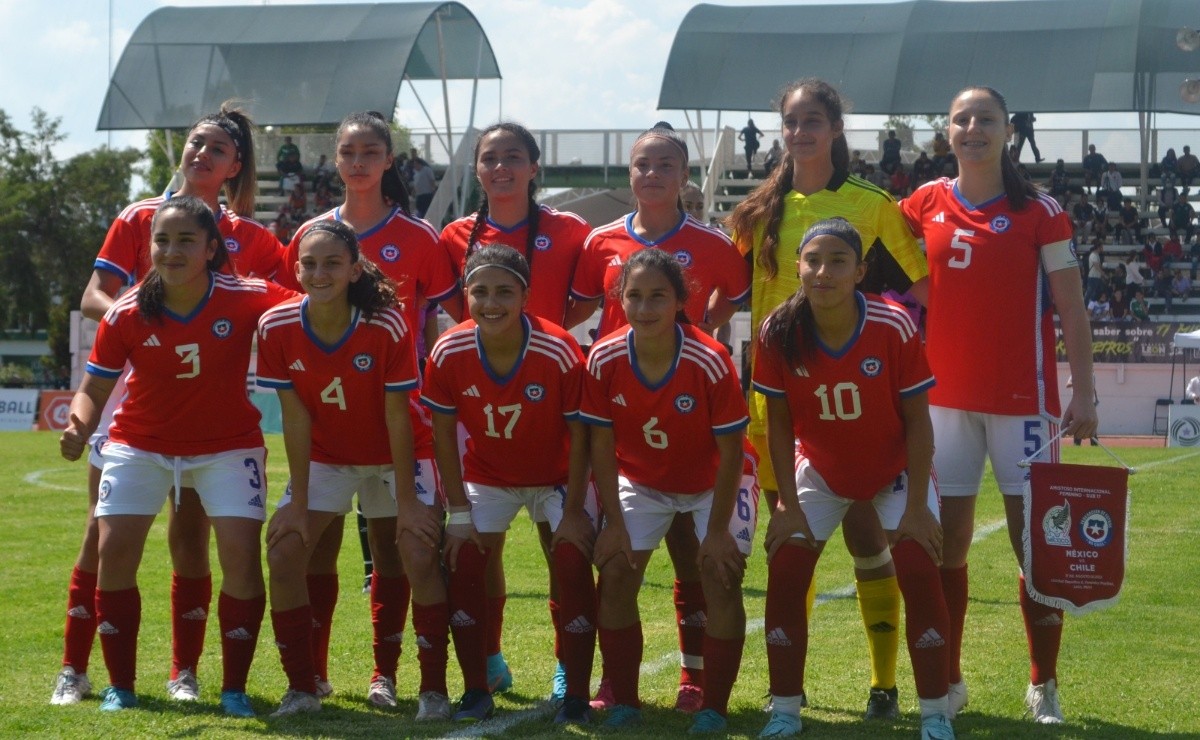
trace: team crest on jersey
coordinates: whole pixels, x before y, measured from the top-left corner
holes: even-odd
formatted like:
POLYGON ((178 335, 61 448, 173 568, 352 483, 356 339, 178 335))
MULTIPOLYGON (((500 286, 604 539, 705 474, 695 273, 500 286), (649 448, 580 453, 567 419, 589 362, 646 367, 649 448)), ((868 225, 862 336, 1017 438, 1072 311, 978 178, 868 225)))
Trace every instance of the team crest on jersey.
POLYGON ((693 263, 693 256, 689 251, 681 250, 674 253, 675 260, 685 268, 690 268, 693 263))
POLYGON ((231 254, 235 254, 240 252, 240 243, 235 237, 228 237, 224 240, 227 251, 231 254))
POLYGON ((1087 512, 1081 519, 1080 524, 1081 535, 1087 543, 1094 547, 1103 547, 1109 544, 1113 535, 1113 522, 1111 516, 1105 511, 1101 509, 1095 509, 1087 512))
POLYGON ((400 248, 393 244, 386 244, 380 251, 380 256, 383 261, 393 263, 400 259, 400 248))
POLYGON ((99 490, 99 499, 103 501, 107 500, 111 493, 111 482, 108 480, 103 480, 100 485, 99 490))
POLYGON ((990 226, 993 232, 998 234, 1003 233, 1011 227, 1012 223, 1010 218, 1004 214, 1000 214, 993 218, 990 223, 990 226))
POLYGON ((879 358, 871 356, 864 359, 860 364, 860 369, 863 374, 868 377, 875 377, 879 375, 883 368, 883 363, 879 358))
POLYGON ((540 251, 545 251, 550 249, 552 242, 548 236, 539 233, 534 240, 534 247, 540 251))
POLYGON ((696 401, 694 397, 685 393, 677 396, 674 400, 674 405, 677 410, 682 413, 689 413, 694 409, 696 401))
POLYGON ((369 353, 360 353, 353 358, 352 362, 355 369, 361 372, 367 372, 374 366, 374 358, 369 353))
POLYGON ((533 402, 537 402, 543 399, 545 394, 545 388, 541 385, 537 383, 529 383, 524 389, 524 394, 527 399, 533 402))
POLYGON ((233 326, 232 322, 226 318, 220 318, 213 322, 211 329, 213 335, 220 339, 228 338, 232 332, 233 326))

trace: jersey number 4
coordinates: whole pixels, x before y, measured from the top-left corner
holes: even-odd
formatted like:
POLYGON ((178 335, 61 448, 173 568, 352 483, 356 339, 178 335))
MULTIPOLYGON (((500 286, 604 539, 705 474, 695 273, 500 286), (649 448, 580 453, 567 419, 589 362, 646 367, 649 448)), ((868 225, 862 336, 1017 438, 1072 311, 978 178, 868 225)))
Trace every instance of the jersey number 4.
POLYGON ((347 409, 341 378, 340 376, 334 378, 321 392, 320 397, 322 402, 335 405, 342 411, 346 411, 347 409))

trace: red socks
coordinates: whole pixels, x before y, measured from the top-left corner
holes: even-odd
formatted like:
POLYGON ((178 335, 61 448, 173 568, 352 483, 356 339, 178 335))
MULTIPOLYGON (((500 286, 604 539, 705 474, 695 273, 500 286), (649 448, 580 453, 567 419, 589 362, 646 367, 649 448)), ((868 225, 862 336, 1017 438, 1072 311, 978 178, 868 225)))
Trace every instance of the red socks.
POLYGON ((567 694, 585 699, 589 697, 590 683, 594 657, 598 605, 591 563, 576 546, 567 542, 559 542, 553 552, 555 577, 558 582, 559 602, 557 606, 556 633, 560 637, 561 650, 559 654, 565 669, 567 681, 567 694))
POLYGON ((703 687, 705 662, 704 657, 706 617, 706 604, 701 581, 689 582, 674 580, 674 598, 681 656, 681 669, 680 684, 689 683, 703 687))
POLYGON ((921 545, 910 539, 905 539, 892 548, 898 584, 902 594, 905 608, 906 637, 916 683, 918 697, 922 699, 936 699, 947 695, 948 685, 947 636, 950 631, 950 621, 941 587, 941 580, 937 566, 921 545))
POLYGON ((222 638, 223 674, 222 691, 245 691, 248 674, 254 657, 258 636, 264 616, 266 601, 265 593, 250 599, 238 599, 221 592, 218 599, 218 616, 222 638))
POLYGON ((448 655, 449 630, 448 623, 448 606, 446 602, 427 605, 418 604, 414 601, 412 605, 412 616, 414 639, 417 649, 421 675, 420 693, 431 691, 447 695, 446 670, 448 655))
POLYGON ((109 674, 110 684, 116 688, 133 691, 136 678, 137 641, 141 614, 141 601, 138 587, 110 592, 97 589, 95 607, 102 651, 109 674))
POLYGON ((489 656, 498 654, 502 651, 501 644, 506 596, 492 597, 488 596, 487 601, 488 627, 486 653, 489 656))
POLYGON ((487 673, 487 651, 489 635, 489 600, 486 595, 485 571, 487 564, 488 552, 482 552, 471 542, 467 542, 458 550, 456 570, 449 571, 448 597, 450 616, 450 627, 454 642, 456 654, 462 672, 465 690, 488 690, 487 673))
POLYGON ((338 598, 339 586, 337 573, 324 573, 322 574, 308 574, 306 578, 313 623, 312 645, 313 649, 313 665, 317 676, 323 680, 328 680, 328 659, 332 619, 338 598))
POLYGON ((212 583, 211 574, 196 578, 183 577, 173 573, 171 588, 172 637, 172 661, 170 676, 172 680, 176 679, 180 670, 186 669, 196 673, 198 662, 202 654, 209 609, 212 595, 212 583))
POLYGON ((1031 663, 1030 682, 1036 685, 1042 684, 1051 679, 1056 679, 1057 662, 1063 629, 1063 611, 1035 602, 1028 594, 1023 574, 1019 579, 1020 597, 1020 605, 1026 633, 1031 663))
POLYGON ((768 565, 768 579, 764 628, 767 650, 771 694, 783 697, 799 696, 803 692, 805 663, 808 637, 806 597, 819 555, 816 551, 808 547, 789 544, 781 546, 768 565))
POLYGON ((315 694, 316 690, 312 643, 313 621, 311 607, 307 604, 296 608, 280 612, 272 611, 271 615, 276 645, 279 650, 281 662, 289 683, 289 688, 298 691, 315 694))
POLYGON ((616 704, 640 708, 641 704, 638 695, 638 686, 640 666, 643 655, 643 635, 641 621, 627 627, 617 629, 599 628, 599 642, 605 676, 609 678, 616 704))
POLYGON ((703 685, 704 708, 712 709, 723 716, 728 716, 727 706, 730 694, 738 674, 745 641, 744 637, 732 639, 722 639, 706 635, 703 644, 705 667, 704 673, 706 681, 703 685))
POLYGON ((383 676, 395 681, 399 657, 402 649, 403 631, 411 590, 406 576, 392 577, 383 577, 377 571, 372 573, 370 594, 375 666, 374 677, 383 676))
POLYGON ((957 683, 962 681, 961 664, 961 652, 966 613, 968 604, 968 566, 964 565, 958 568, 942 568, 940 572, 943 591, 950 621, 950 631, 947 637, 947 651, 949 670, 949 683, 957 683))
POLYGON ((84 571, 77 566, 72 571, 68 592, 67 611, 64 634, 64 649, 63 666, 70 666, 78 673, 86 673, 88 667, 97 625, 95 611, 97 574, 84 571))

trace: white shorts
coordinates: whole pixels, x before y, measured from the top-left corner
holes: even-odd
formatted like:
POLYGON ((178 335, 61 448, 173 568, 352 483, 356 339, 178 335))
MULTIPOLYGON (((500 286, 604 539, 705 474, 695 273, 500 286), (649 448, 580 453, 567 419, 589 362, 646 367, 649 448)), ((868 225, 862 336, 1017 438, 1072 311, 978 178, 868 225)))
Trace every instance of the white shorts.
MULTIPOLYGON (((854 499, 843 497, 831 491, 828 485, 805 458, 798 461, 796 483, 798 498, 812 533, 818 542, 826 542, 841 522, 849 506, 854 503, 854 499)), ((884 530, 889 531, 897 529, 906 507, 908 494, 908 479, 906 473, 902 473, 897 479, 880 490, 871 500, 884 530)), ((931 475, 926 502, 935 519, 940 520, 940 502, 938 496, 938 485, 931 475)), ((796 533, 791 537, 803 539, 802 535, 796 533)))
MULTIPOLYGON (((1014 416, 978 413, 931 405, 930 413, 935 435, 934 466, 936 470, 940 494, 945 497, 975 496, 979 492, 983 474, 985 454, 990 460, 999 489, 1003 495, 1020 496, 1029 470, 1018 466, 1018 462, 1029 457, 1059 433, 1058 421, 1041 416, 1014 416)), ((1056 441, 1033 459, 1044 462, 1058 462, 1060 445, 1056 441)))
MULTIPOLYGON (((346 515, 353 509, 353 495, 357 491, 363 517, 367 519, 394 518, 398 513, 395 495, 395 478, 392 465, 334 465, 312 461, 309 472, 309 510, 346 515)), ((415 461, 414 482, 418 500, 431 507, 440 500, 440 478, 432 459, 419 459, 415 461)), ((276 508, 281 508, 292 503, 290 482, 276 508)))
MULTIPOLYGON (((506 532, 522 506, 527 509, 533 522, 548 521, 553 532, 561 521, 566 495, 566 486, 514 487, 500 487, 465 481, 464 486, 471 505, 472 522, 479 533, 493 533, 506 532)), ((590 485, 585 493, 584 510, 594 528, 598 520, 598 504, 594 487, 590 485)))
MULTIPOLYGON (((670 494, 633 483, 623 476, 618 476, 619 495, 625 526, 629 534, 632 548, 636 551, 651 551, 657 549, 677 513, 691 513, 697 539, 702 543, 707 533, 713 495, 712 490, 696 494, 670 494)), ((759 490, 756 476, 743 474, 728 528, 743 555, 750 555, 757 522, 759 490)))
POLYGON ((123 372, 119 377, 102 411, 101 418, 94 433, 90 436, 88 442, 91 447, 89 454, 88 461, 91 466, 99 469, 103 469, 103 458, 99 450, 107 441, 114 414, 127 394, 126 379, 127 372, 123 372))
POLYGON ((110 441, 102 446, 102 471, 96 517, 115 515, 156 515, 178 480, 179 486, 196 489, 208 517, 239 517, 264 521, 267 490, 265 459, 267 451, 263 447, 234 450, 205 455, 187 456, 161 455, 110 441))

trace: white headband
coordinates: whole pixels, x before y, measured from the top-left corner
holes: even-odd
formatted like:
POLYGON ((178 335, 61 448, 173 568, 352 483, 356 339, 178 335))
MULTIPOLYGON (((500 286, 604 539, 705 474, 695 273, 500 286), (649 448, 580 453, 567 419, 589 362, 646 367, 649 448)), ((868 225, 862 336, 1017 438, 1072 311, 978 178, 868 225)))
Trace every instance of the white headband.
POLYGON ((503 270, 509 272, 519 280, 523 287, 528 288, 528 282, 524 275, 512 268, 505 265, 492 263, 488 264, 479 265, 471 269, 465 276, 464 283, 470 283, 472 276, 479 272, 480 270, 488 268, 494 268, 503 270))

